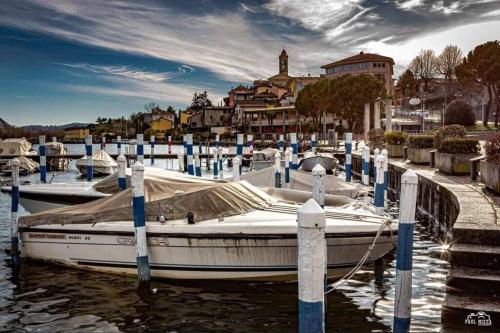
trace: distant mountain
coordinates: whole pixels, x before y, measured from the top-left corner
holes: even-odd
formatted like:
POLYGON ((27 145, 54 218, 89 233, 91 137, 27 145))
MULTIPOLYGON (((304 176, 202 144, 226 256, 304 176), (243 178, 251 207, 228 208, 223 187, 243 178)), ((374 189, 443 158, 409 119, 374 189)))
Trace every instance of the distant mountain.
POLYGON ((18 127, 21 129, 28 131, 42 131, 47 132, 58 131, 66 129, 66 128, 78 126, 79 127, 84 127, 89 125, 89 123, 80 123, 75 122, 71 123, 62 125, 29 125, 18 127))

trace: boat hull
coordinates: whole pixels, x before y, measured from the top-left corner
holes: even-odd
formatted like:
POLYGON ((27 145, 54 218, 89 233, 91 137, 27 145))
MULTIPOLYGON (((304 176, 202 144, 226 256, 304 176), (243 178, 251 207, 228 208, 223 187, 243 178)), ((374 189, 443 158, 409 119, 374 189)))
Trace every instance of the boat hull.
POLYGON ((311 172, 314 167, 318 164, 319 164, 327 171, 332 172, 336 165, 336 159, 332 157, 329 157, 317 155, 318 156, 307 157, 302 159, 301 162, 301 169, 305 171, 311 172))

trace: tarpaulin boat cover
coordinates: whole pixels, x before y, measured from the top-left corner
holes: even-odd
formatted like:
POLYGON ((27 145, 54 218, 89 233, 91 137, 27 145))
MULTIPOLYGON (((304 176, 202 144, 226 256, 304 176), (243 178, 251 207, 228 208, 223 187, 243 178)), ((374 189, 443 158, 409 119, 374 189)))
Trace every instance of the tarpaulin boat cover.
MULTIPOLYGON (((185 219, 188 213, 193 213, 195 222, 242 214, 256 209, 270 206, 275 201, 271 197, 246 182, 215 182, 203 179, 171 177, 164 175, 156 177, 149 175, 144 182, 146 220, 157 221, 159 216, 163 216, 168 220, 185 219)), ((44 224, 91 224, 100 222, 129 221, 133 219, 132 194, 132 189, 130 188, 115 195, 79 205, 50 210, 20 218, 19 222, 21 226, 29 227, 44 224)))
POLYGON ((49 142, 47 143, 46 144, 46 155, 49 156, 54 155, 58 156, 65 155, 66 153, 65 148, 63 143, 59 142, 49 142))
MULTIPOLYGON (((117 163, 116 162, 106 151, 102 150, 98 150, 92 154, 92 159, 94 168, 95 167, 117 167, 117 163)), ((76 163, 77 166, 85 166, 87 162, 87 158, 88 157, 84 156, 83 157, 77 160, 76 163)))
MULTIPOLYGON (((23 169, 28 171, 28 173, 32 173, 39 169, 39 163, 36 162, 24 156, 18 156, 20 157, 15 157, 19 160, 20 164, 20 169, 23 170, 23 169)), ((12 159, 8 161, 8 162, 5 169, 9 170, 10 168, 11 170, 11 165, 12 159)))
POLYGON ((19 155, 29 155, 32 146, 30 142, 28 142, 24 137, 19 139, 6 139, 0 142, 0 156, 19 155))

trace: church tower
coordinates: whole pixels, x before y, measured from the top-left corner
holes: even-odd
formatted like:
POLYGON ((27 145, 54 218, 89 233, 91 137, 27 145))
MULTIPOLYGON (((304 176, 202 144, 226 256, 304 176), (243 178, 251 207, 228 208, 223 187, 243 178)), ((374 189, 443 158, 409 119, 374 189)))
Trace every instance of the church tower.
POLYGON ((279 74, 282 74, 288 76, 288 56, 285 50, 283 49, 279 57, 279 74))

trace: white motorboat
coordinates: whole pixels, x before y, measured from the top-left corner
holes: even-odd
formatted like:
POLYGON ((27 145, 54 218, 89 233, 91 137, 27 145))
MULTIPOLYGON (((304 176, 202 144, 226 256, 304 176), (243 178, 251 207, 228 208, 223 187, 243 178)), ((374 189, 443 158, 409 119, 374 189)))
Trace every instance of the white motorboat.
POLYGON ((325 170, 329 173, 333 172, 338 162, 332 153, 318 152, 306 151, 303 157, 300 162, 300 168, 305 171, 311 172, 314 167, 318 164, 322 165, 325 170))
MULTIPOLYGON (((145 180, 146 222, 150 266, 152 277, 183 279, 203 279, 296 280, 297 260, 297 214, 300 204, 276 199, 246 182, 216 182, 199 179, 180 178, 165 180, 145 180)), ((136 274, 136 256, 131 201, 131 189, 85 204, 53 210, 20 218, 21 255, 26 257, 84 269, 123 274, 136 274)), ((346 202, 347 198, 342 198, 335 207, 326 206, 326 234, 328 250, 328 273, 331 277, 341 275, 357 264, 368 249, 382 225, 388 227, 376 241, 367 263, 382 257, 394 248, 397 224, 372 213, 357 202, 346 202)))
MULTIPOLYGON (((117 168, 117 163, 106 151, 102 150, 98 150, 92 154, 93 170, 93 174, 97 176, 102 175, 109 175, 115 172, 117 168)), ((76 166, 82 174, 82 175, 86 175, 87 169, 87 158, 88 157, 84 156, 77 160, 75 164, 76 166)))
POLYGON ((278 152, 280 151, 279 150, 272 148, 265 148, 265 149, 258 151, 254 151, 251 161, 252 169, 255 170, 260 170, 274 165, 275 161, 274 157, 277 151, 278 152))

